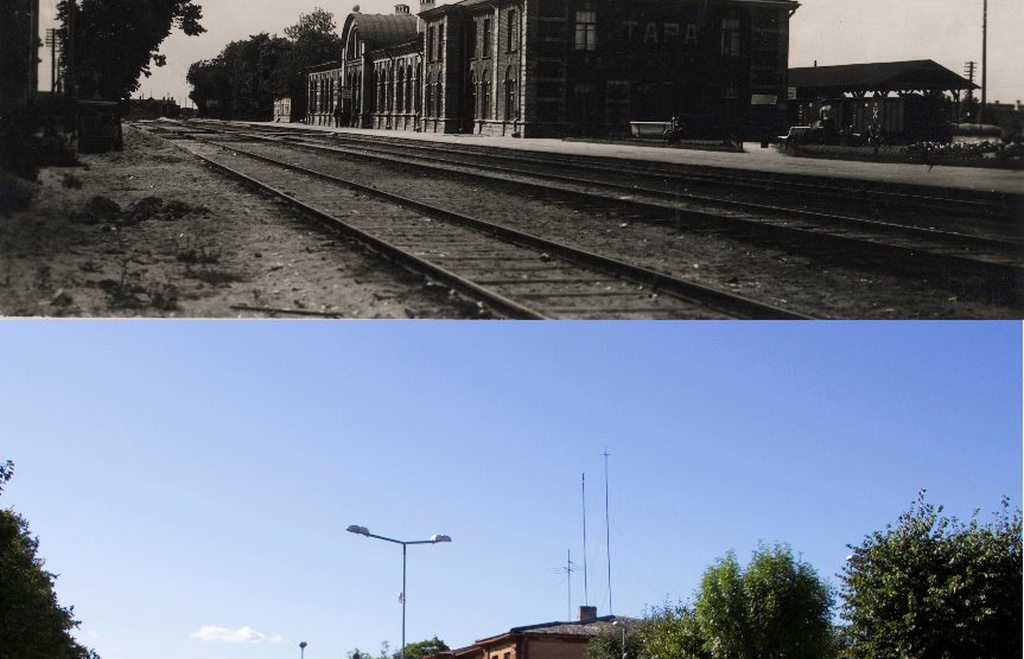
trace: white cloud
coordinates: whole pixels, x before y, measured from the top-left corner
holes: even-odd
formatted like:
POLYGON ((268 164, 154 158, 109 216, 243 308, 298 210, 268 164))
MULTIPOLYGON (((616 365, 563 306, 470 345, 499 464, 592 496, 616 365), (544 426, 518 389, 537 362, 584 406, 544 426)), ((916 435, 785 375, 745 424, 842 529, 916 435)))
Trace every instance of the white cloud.
POLYGON ((190 638, 196 639, 206 642, 258 643, 279 643, 283 641, 283 637, 279 635, 269 636, 252 628, 247 625, 234 630, 223 627, 205 625, 197 631, 190 634, 190 638))

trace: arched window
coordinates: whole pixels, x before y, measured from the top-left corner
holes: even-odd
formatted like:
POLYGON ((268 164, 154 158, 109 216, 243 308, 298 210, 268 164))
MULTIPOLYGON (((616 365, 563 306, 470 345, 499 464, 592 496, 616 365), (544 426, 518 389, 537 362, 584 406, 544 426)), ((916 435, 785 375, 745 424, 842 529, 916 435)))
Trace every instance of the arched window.
POLYGON ((406 85, 404 111, 408 113, 413 111, 414 86, 413 67, 407 64, 405 68, 405 87, 406 85))
POLYGON ((428 73, 426 79, 424 90, 425 94, 425 116, 437 116, 433 114, 433 75, 428 73))
POLYGON ((471 78, 469 87, 470 93, 470 97, 468 100, 471 108, 473 119, 476 119, 480 117, 480 109, 478 104, 479 92, 478 86, 479 84, 475 71, 471 73, 471 78))
POLYGON ((514 67, 510 66, 506 71, 504 83, 505 90, 504 99, 505 117, 505 121, 517 119, 518 110, 516 92, 516 84, 514 67))
POLYGON ((399 65, 396 69, 396 79, 395 92, 396 96, 395 109, 396 112, 402 112, 404 107, 405 99, 404 95, 405 89, 404 72, 404 68, 399 65))
POLYGON ((485 70, 481 78, 480 85, 480 119, 488 119, 491 117, 490 110, 491 101, 490 76, 489 71, 485 70))

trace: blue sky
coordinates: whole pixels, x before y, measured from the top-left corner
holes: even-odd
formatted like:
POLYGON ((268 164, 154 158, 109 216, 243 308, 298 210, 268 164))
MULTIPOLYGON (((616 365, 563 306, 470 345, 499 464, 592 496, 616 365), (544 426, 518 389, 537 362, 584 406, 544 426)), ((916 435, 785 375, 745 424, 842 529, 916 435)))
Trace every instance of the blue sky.
POLYGON ((28 518, 63 602, 82 620, 79 638, 107 659, 263 659, 298 656, 297 642, 307 640, 306 659, 341 659, 354 648, 377 652, 383 639, 397 647, 400 636, 401 551, 398 546, 344 532, 353 523, 379 534, 411 541, 448 533, 453 543, 408 548, 408 641, 437 635, 455 647, 525 624, 565 619, 583 600, 583 571, 573 572, 571 602, 564 572, 567 549, 583 568, 581 474, 586 472, 589 600, 605 615, 609 605, 604 520, 604 450, 608 450, 612 602, 615 614, 640 615, 647 606, 691 597, 706 566, 732 548, 744 563, 759 541, 787 543, 829 580, 838 572, 850 545, 897 518, 922 489, 956 516, 996 510, 1004 493, 1021 505, 1021 327, 1019 323, 721 323, 0 322, 0 414, 5 426, 0 458, 15 460, 16 474, 0 501, 28 518))

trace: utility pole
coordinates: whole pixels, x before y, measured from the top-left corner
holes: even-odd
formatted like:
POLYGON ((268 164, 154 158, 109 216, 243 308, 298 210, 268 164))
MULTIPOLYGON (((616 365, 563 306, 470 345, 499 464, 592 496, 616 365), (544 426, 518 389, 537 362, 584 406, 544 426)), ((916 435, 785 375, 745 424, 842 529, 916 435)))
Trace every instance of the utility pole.
MULTIPOLYGON (((976 67, 976 62, 972 61, 969 61, 964 63, 964 74, 973 86, 976 67)), ((967 92, 966 103, 967 107, 966 112, 966 117, 969 123, 973 121, 971 114, 973 106, 974 94, 973 88, 969 88, 967 92)))
POLYGON ((978 114, 977 122, 981 123, 987 100, 987 8, 988 0, 983 0, 983 18, 982 33, 983 31, 982 52, 981 81, 981 104, 978 114))
POLYGON ((56 53, 59 46, 57 35, 57 30, 54 28, 46 28, 45 45, 51 48, 51 94, 55 93, 57 89, 56 60, 56 53))

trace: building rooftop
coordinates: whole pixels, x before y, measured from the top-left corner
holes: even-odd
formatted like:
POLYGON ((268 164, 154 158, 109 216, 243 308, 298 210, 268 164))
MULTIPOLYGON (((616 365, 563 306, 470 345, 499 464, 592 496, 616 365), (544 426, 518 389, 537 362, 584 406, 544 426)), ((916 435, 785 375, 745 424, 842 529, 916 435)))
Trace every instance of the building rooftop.
POLYGON ((939 91, 977 89, 977 85, 931 60, 870 63, 794 68, 789 69, 789 86, 801 89, 812 89, 830 93, 843 92, 939 91))
POLYGON ((414 40, 417 36, 417 17, 409 13, 391 14, 366 14, 355 12, 348 15, 343 32, 347 33, 353 27, 357 29, 359 37, 371 50, 392 46, 414 40))

